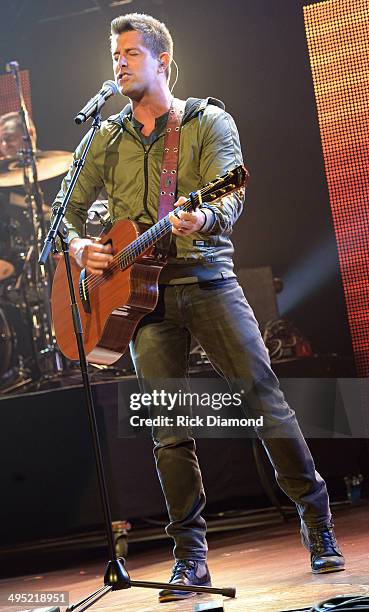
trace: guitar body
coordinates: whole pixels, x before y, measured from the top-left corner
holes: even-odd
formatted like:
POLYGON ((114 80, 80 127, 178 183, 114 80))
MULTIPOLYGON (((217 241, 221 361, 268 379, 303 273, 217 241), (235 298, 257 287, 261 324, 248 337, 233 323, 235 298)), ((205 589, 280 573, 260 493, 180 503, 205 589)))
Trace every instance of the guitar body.
MULTIPOLYGON (((155 308, 158 298, 158 278, 164 264, 151 255, 152 247, 127 268, 123 269, 116 265, 104 272, 103 276, 87 275, 88 291, 88 309, 81 290, 81 269, 72 257, 71 259, 72 277, 83 330, 83 340, 87 361, 99 364, 110 365, 117 361, 125 352, 137 326, 141 319, 155 308)), ((72 318, 68 282, 63 258, 60 259, 54 276, 51 299, 52 313, 56 339, 60 349, 66 357, 72 360, 79 359, 72 318)), ((140 234, 139 226, 129 220, 118 220, 109 231, 101 236, 101 244, 111 243, 113 255, 120 252, 138 238, 140 234)))
MULTIPOLYGON (((172 227, 168 214, 151 227, 141 233, 138 225, 129 220, 120 220, 100 238, 102 244, 111 243, 114 258, 101 276, 87 274, 71 258, 72 278, 82 324, 84 348, 88 362, 110 365, 117 361, 124 353, 140 320, 154 309, 158 300, 158 279, 165 262, 157 260, 153 254, 153 247, 162 238, 171 233, 172 227)), ((54 275, 51 300, 52 311, 56 340, 62 352, 73 361, 79 359, 70 304, 70 295, 64 261, 60 260, 54 275)), ((212 181, 199 190, 191 193, 189 198, 174 210, 175 215, 182 211, 192 211, 204 201, 214 201, 237 190, 243 198, 245 185, 249 176, 247 170, 240 165, 212 181)))

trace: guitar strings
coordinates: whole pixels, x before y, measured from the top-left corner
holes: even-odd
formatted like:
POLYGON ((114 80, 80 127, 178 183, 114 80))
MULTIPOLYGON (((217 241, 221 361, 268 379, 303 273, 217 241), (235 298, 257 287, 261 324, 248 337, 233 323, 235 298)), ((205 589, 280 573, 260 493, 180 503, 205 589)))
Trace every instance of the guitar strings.
MULTIPOLYGON (((137 238, 132 245, 128 245, 128 247, 114 256, 111 263, 104 273, 113 273, 117 270, 121 270, 131 265, 136 257, 140 255, 168 232, 171 226, 169 217, 162 220, 167 222, 161 224, 162 228, 152 231, 153 227, 147 232, 153 235, 142 238, 145 234, 137 238), (137 244, 133 246, 135 242, 137 244)), ((105 275, 97 276, 91 273, 86 276, 85 283, 89 291, 94 290, 99 285, 103 283, 107 280, 104 276, 105 275)))
MULTIPOLYGON (((127 248, 115 255, 110 266, 105 271, 102 276, 97 276, 91 273, 86 276, 85 283, 89 292, 92 292, 94 289, 108 280, 105 275, 107 273, 113 273, 117 270, 122 270, 132 264, 137 256, 141 254, 169 231, 171 226, 169 219, 169 214, 139 237, 127 248), (148 237, 148 234, 153 234, 154 239, 148 237), (133 255, 133 259, 130 263, 129 261, 133 255), (121 268, 121 263, 126 264, 121 268), (157 225, 158 229, 154 229, 157 225), (133 246, 135 242, 137 245, 133 246)), ((184 204, 174 210, 175 214, 180 210, 187 210, 192 207, 193 203, 189 198, 184 204)), ((206 192, 211 185, 208 185, 199 193, 204 192, 201 196, 206 196, 206 192)), ((193 199, 198 200, 199 198, 197 193, 193 199)))
MULTIPOLYGON (((153 243, 151 241, 143 240, 136 246, 132 248, 132 247, 121 252, 115 257, 110 265, 104 273, 113 273, 117 270, 123 270, 133 263, 135 258, 145 252, 153 243)), ((96 276, 90 273, 86 279, 87 289, 91 291, 97 286, 101 284, 107 280, 106 276, 96 276)), ((166 234, 169 228, 157 234, 156 238, 159 239, 161 236, 166 234)))
MULTIPOLYGON (((85 281, 86 287, 90 293, 97 287, 107 281, 106 273, 112 274, 117 270, 122 270, 130 266, 139 255, 143 254, 146 250, 152 246, 162 237, 169 232, 171 226, 169 214, 139 237, 130 245, 115 255, 111 263, 101 276, 97 276, 91 273, 86 276, 85 281)), ((189 198, 185 203, 173 210, 175 214, 181 210, 185 211, 193 207, 193 202, 189 198)), ((206 197, 208 190, 213 191, 214 187, 214 182, 206 185, 200 192, 201 197, 206 197)), ((199 201, 199 193, 196 194, 193 199, 199 201)), ((225 180, 225 176, 219 178, 216 182, 222 179, 225 180)), ((232 189, 227 193, 231 193, 232 189)), ((228 177, 231 174, 227 173, 228 177)))
MULTIPOLYGON (((133 263, 134 259, 141 254, 167 233, 169 232, 171 225, 169 218, 169 214, 139 237, 130 245, 125 249, 114 256, 112 262, 105 272, 113 273, 117 270, 123 269, 133 263), (133 257, 132 262, 128 261, 133 257), (121 267, 122 262, 125 265, 121 267)), ((91 273, 87 275, 85 281, 86 287, 90 292, 98 286, 107 280, 106 275, 96 276, 91 273)), ((187 210, 192 207, 192 203, 189 198, 185 203, 178 207, 172 211, 176 213, 181 210, 187 210)), ((196 195, 194 199, 199 198, 196 195)))
MULTIPOLYGON (((110 265, 106 271, 111 271, 116 269, 118 264, 120 269, 121 263, 125 267, 129 262, 130 258, 138 256, 153 244, 153 240, 159 239, 163 235, 163 231, 166 232, 169 230, 171 225, 169 219, 169 215, 163 219, 159 221, 160 227, 154 230, 155 225, 140 236, 130 245, 115 255, 110 265)), ((93 288, 95 285, 94 281, 100 281, 96 284, 99 284, 105 280, 100 276, 96 276, 91 273, 86 277, 86 282, 89 288, 93 288)))

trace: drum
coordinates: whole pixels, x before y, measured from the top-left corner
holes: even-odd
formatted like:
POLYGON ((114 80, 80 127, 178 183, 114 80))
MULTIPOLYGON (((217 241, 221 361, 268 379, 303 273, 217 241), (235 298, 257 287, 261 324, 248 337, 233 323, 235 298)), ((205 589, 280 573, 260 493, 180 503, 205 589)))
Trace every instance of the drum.
POLYGON ((13 348, 13 332, 8 321, 4 311, 1 307, 0 310, 0 380, 5 372, 6 372, 10 369, 11 359, 13 348))
POLYGON ((10 257, 11 245, 9 229, 9 224, 8 219, 1 218, 0 221, 0 282, 1 282, 11 277, 15 273, 15 268, 13 264, 9 259, 10 257))
POLYGON ((4 302, 0 304, 0 386, 18 374, 20 364, 30 365, 32 357, 32 343, 30 331, 24 316, 19 306, 4 302))
POLYGON ((32 228, 27 210, 8 204, 1 206, 0 231, 0 284, 12 277, 18 276, 24 264, 24 260, 32 231, 32 228))

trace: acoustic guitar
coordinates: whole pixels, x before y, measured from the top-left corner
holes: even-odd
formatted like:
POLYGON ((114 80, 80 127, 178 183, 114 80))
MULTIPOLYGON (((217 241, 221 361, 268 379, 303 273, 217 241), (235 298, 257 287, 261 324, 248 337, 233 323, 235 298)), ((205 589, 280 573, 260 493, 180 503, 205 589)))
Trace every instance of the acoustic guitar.
MULTIPOLYGON (((80 268, 71 257, 72 276, 83 329, 83 340, 87 361, 98 364, 110 365, 117 361, 125 352, 137 326, 141 319, 155 308, 158 298, 158 279, 165 262, 155 251, 155 246, 158 241, 171 232, 172 227, 168 215, 142 233, 139 225, 128 219, 119 220, 101 234, 100 243, 112 245, 113 258, 108 267, 101 276, 91 274, 80 268)), ((78 351, 74 333, 65 265, 62 257, 58 264, 54 275, 51 300, 52 313, 56 339, 60 349, 67 358, 78 361, 78 351)), ((242 166, 238 166, 190 195, 184 203, 173 210, 176 215, 182 210, 187 211, 195 210, 202 202, 211 202, 219 199, 232 192, 243 188, 248 178, 247 170, 242 166)))

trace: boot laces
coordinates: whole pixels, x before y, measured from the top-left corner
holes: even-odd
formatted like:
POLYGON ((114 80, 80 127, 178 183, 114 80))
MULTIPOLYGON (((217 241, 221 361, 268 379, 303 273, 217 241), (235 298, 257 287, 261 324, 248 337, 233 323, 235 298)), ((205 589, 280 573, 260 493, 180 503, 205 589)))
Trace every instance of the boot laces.
POLYGON ((327 528, 322 530, 314 529, 309 529, 309 539, 311 547, 314 549, 314 552, 319 554, 325 552, 327 553, 332 552, 336 553, 338 545, 332 528, 327 528))
POLYGON ((170 581, 174 581, 179 580, 183 578, 188 578, 188 573, 195 568, 196 562, 192 560, 177 560, 173 568, 172 575, 170 581))

